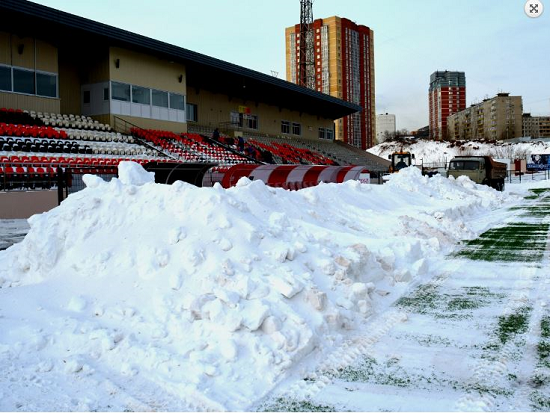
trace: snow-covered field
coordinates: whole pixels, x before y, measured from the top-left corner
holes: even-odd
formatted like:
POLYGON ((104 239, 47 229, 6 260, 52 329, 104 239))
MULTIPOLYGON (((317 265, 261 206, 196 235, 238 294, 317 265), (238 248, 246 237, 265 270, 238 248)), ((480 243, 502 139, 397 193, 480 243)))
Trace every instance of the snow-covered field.
MULTIPOLYGON (((456 351, 441 350, 437 355, 413 351, 397 338, 409 333, 427 338, 441 327, 396 304, 423 283, 449 289, 456 288, 455 269, 466 281, 484 265, 445 258, 459 249, 460 240, 468 240, 511 217, 509 208, 521 205, 530 188, 550 186, 546 181, 509 186, 502 193, 461 178, 423 177, 416 167, 403 170, 384 185, 328 184, 293 192, 242 179, 236 188, 199 188, 180 182, 170 186, 152 183, 152 176, 135 163, 121 163, 118 178, 108 183, 94 176, 85 176, 86 189, 70 196, 60 207, 29 219, 30 230, 25 239, 0 254, 0 410, 17 411, 270 410, 291 408, 279 400, 298 400, 302 409, 328 405, 340 410, 476 410, 502 407, 473 397, 464 385, 454 393, 430 385, 423 389, 424 399, 417 393, 382 394, 381 383, 355 384, 352 392, 345 390, 351 381, 341 372, 357 370, 356 363, 383 355, 388 363, 404 359, 409 366, 420 363, 419 353, 438 368, 460 369, 457 381, 467 382, 476 374, 505 375, 506 363, 494 370, 459 365, 456 351), (428 398, 441 400, 431 406, 421 405, 428 398)), ((539 269, 528 269, 513 281, 518 269, 501 272, 498 263, 490 268, 491 280, 501 275, 521 292, 507 295, 504 312, 530 300, 519 286, 533 286, 539 269)), ((475 319, 445 326, 458 341, 475 342, 480 325, 489 328, 488 315, 475 325, 475 319)), ((529 404, 518 404, 518 410, 529 410, 529 404)))

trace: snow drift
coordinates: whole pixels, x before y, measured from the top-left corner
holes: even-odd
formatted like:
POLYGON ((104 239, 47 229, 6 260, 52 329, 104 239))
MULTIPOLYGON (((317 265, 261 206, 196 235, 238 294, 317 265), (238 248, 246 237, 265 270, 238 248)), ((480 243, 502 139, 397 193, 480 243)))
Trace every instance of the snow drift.
POLYGON ((31 230, 23 241, 0 253, 0 367, 5 373, 0 379, 0 410, 243 410, 262 397, 308 354, 329 350, 384 306, 397 299, 409 282, 430 272, 430 255, 452 249, 457 240, 475 236, 468 221, 515 197, 463 179, 426 178, 414 167, 403 170, 382 187, 354 182, 327 184, 294 192, 269 187, 243 178, 235 188, 198 188, 179 181, 172 185, 155 184, 152 176, 135 163, 124 162, 119 165, 119 178, 108 183, 95 176, 85 175, 86 189, 70 196, 56 209, 29 219, 31 230))
POLYGON ((511 160, 520 159, 526 159, 532 154, 546 154, 550 153, 550 142, 534 139, 527 142, 503 142, 489 143, 485 141, 438 141, 423 139, 407 139, 400 141, 390 141, 384 142, 369 149, 368 151, 387 160, 389 155, 398 150, 405 150, 415 154, 415 160, 417 164, 429 164, 438 163, 443 165, 456 156, 481 156, 488 155, 498 159, 507 159, 511 160))

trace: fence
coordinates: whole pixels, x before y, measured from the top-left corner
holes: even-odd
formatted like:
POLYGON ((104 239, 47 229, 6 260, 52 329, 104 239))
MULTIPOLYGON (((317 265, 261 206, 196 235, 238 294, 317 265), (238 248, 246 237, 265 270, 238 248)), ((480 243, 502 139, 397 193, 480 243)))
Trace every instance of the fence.
POLYGON ((58 204, 59 204, 71 194, 79 191, 85 188, 85 185, 83 181, 83 176, 86 174, 92 174, 97 176, 106 181, 108 181, 118 176, 116 167, 100 167, 88 168, 69 167, 65 168, 58 168, 57 173, 58 204))

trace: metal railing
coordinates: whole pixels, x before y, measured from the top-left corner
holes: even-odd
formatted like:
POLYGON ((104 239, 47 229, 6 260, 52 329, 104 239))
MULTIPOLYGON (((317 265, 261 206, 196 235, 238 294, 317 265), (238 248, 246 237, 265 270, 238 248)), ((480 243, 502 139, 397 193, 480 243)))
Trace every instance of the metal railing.
POLYGON ((113 129, 118 132, 123 133, 121 134, 131 135, 136 142, 143 146, 156 151, 158 155, 162 157, 166 157, 177 160, 178 158, 172 154, 166 152, 156 147, 146 140, 139 137, 131 133, 132 129, 146 130, 142 128, 117 116, 114 116, 114 120, 113 129))

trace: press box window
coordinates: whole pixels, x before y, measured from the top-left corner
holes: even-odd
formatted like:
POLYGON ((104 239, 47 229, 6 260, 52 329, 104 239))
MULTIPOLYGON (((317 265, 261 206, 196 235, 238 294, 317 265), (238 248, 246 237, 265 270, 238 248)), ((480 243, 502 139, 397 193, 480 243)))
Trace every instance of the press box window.
POLYGON ((150 89, 138 86, 132 86, 132 102, 135 103, 147 105, 151 104, 150 103, 150 89))
POLYGON ((170 93, 170 108, 173 109, 181 110, 185 110, 185 107, 184 96, 178 94, 170 93))
POLYGON ((83 94, 83 104, 90 104, 90 95, 91 95, 90 91, 84 91, 83 94))
POLYGON ((8 91, 12 92, 11 69, 12 68, 4 66, 0 66, 0 90, 8 91))
POLYGON ((15 92, 29 94, 35 94, 35 73, 32 71, 17 69, 13 68, 13 91, 15 92))
POLYGON ((292 134, 297 135, 301 135, 301 124, 297 123, 292 123, 292 134))
POLYGON ((130 101, 130 85, 120 83, 116 82, 112 82, 112 99, 115 100, 123 101, 128 102, 130 101))
POLYGON ((41 73, 37 72, 36 77, 37 95, 49 97, 57 97, 57 76, 49 74, 41 73))
POLYGON ((168 93, 162 91, 152 89, 152 104, 155 106, 163 107, 168 108, 168 93))

